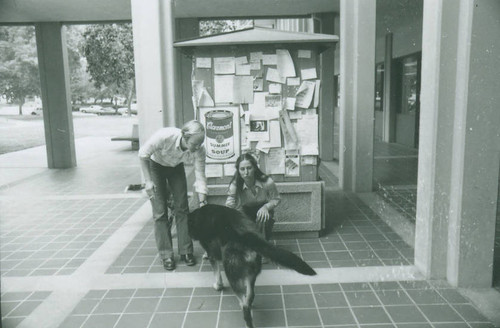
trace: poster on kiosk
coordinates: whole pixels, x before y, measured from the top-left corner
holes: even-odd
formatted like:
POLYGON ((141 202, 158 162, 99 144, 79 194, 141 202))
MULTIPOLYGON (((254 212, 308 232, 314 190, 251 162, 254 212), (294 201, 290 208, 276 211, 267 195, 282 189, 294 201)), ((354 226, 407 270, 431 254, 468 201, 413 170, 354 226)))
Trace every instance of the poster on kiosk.
POLYGON ((225 107, 199 107, 199 117, 200 121, 204 126, 206 133, 205 145, 206 151, 206 163, 222 163, 235 162, 240 153, 239 108, 238 106, 229 106, 225 107))

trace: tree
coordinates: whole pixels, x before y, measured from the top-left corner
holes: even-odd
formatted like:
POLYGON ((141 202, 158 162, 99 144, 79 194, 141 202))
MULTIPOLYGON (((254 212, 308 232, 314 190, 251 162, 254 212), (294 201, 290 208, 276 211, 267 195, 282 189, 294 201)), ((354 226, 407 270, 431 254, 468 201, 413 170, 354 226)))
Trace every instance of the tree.
POLYGON ((35 29, 31 26, 13 27, 4 27, 0 26, 0 95, 5 96, 8 101, 19 103, 19 115, 22 115, 22 106, 28 96, 40 96, 40 85, 36 47, 35 29))
POLYGON ((253 20, 215 20, 201 20, 199 26, 200 24, 200 35, 204 36, 216 34, 238 30, 254 26, 253 25, 253 20))
POLYGON ((84 39, 83 34, 86 27, 85 25, 68 25, 66 28, 66 34, 68 59, 70 75, 71 100, 74 105, 78 101, 82 102, 91 97, 95 97, 98 91, 90 80, 90 76, 86 70, 87 65, 83 52, 82 47, 84 39))
POLYGON ((83 53, 87 61, 87 71, 90 75, 95 87, 100 90, 106 88, 112 91, 114 95, 119 94, 127 97, 127 104, 130 112, 130 106, 135 88, 135 78, 133 48, 132 28, 131 24, 107 24, 105 25, 91 25, 86 28, 83 34, 84 38, 83 45, 83 53))

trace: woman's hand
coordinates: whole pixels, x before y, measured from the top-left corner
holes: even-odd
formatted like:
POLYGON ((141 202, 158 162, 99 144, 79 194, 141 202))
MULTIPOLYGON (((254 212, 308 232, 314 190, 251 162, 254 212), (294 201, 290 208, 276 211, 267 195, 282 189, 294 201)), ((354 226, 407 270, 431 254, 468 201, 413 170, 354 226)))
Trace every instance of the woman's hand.
POLYGON ((156 191, 156 187, 153 181, 149 180, 145 182, 145 191, 147 194, 149 198, 149 199, 153 199, 156 191))
POLYGON ((257 215, 257 223, 264 223, 268 221, 270 217, 270 214, 268 209, 266 205, 264 205, 258 210, 257 215))

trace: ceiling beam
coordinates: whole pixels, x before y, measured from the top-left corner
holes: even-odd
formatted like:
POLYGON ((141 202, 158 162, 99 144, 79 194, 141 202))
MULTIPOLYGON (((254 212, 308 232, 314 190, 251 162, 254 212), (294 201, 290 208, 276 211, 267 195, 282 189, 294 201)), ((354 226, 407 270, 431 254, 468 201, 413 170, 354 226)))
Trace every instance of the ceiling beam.
MULTIPOLYGON (((0 0, 0 23, 23 23, 46 22, 85 23, 131 20, 131 9, 130 0, 4 0, 0 0)), ((333 12, 339 12, 339 0, 212 0, 175 0, 175 18, 191 18, 244 17, 248 18, 255 17, 302 16, 314 13, 333 12)))

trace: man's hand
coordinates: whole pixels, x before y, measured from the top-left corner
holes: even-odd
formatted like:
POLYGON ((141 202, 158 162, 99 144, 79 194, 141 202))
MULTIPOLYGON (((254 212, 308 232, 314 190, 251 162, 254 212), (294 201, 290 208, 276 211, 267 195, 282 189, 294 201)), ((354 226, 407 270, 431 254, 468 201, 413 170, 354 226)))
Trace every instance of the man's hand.
POLYGON ((199 207, 202 207, 208 204, 207 198, 206 194, 200 194, 202 193, 198 194, 199 202, 199 207))
POLYGON ((149 198, 149 199, 153 199, 156 191, 156 187, 154 183, 150 180, 149 180, 145 182, 145 191, 147 194, 149 198))

